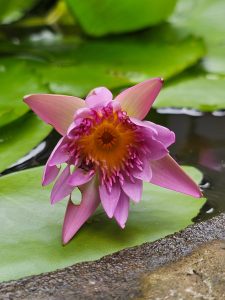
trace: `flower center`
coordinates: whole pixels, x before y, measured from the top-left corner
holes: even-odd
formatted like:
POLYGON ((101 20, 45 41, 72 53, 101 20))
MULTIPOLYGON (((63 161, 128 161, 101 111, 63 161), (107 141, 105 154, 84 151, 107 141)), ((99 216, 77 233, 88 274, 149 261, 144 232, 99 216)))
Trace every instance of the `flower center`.
POLYGON ((103 144, 112 144, 114 140, 114 136, 109 132, 105 131, 99 139, 103 144))
POLYGON ((127 116, 125 112, 120 110, 118 111, 112 111, 106 115, 102 112, 94 116, 91 120, 92 124, 87 131, 82 134, 78 140, 77 143, 81 159, 84 160, 88 164, 90 162, 99 167, 101 171, 108 174, 108 175, 117 170, 121 169, 129 158, 131 148, 135 147, 137 138, 136 127, 127 116))
POLYGON ((94 138, 96 145, 97 148, 98 146, 99 151, 109 151, 111 150, 118 145, 119 135, 118 137, 117 129, 115 128, 110 124, 104 124, 107 122, 103 122, 105 123, 97 127, 94 133, 94 138))

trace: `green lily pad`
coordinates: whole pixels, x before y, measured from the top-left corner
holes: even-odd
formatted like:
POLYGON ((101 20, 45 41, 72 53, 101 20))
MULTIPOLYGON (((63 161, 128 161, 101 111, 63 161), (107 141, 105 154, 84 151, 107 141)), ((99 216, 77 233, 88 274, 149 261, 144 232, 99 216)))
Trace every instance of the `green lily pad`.
POLYGON ((53 53, 55 63, 47 64, 38 69, 44 82, 53 93, 64 93, 79 96, 84 96, 92 87, 105 85, 110 88, 115 88, 134 84, 151 77, 160 77, 169 78, 177 74, 198 61, 205 53, 204 46, 200 40, 190 37, 180 37, 178 32, 172 29, 165 32, 159 28, 158 30, 148 31, 141 35, 136 35, 129 37, 85 41, 75 47, 63 47, 62 52, 57 48, 58 53, 53 53), (168 32, 170 37, 166 36, 168 32))
POLYGON ((154 104, 154 108, 171 107, 181 107, 192 108, 203 111, 212 111, 221 109, 225 109, 225 79, 212 76, 208 75, 208 76, 193 77, 184 79, 177 82, 166 87, 162 90, 154 104))
POLYGON ((10 23, 18 20, 24 16, 26 12, 30 10, 38 1, 36 0, 10 0, 4 1, 6 0, 0 0, 0 9, 1 7, 0 14, 0 23, 4 24, 8 24, 10 23))
MULTIPOLYGON (((36 58, 36 62, 31 60, 30 64, 35 71, 33 75, 39 74, 39 78, 45 86, 49 88, 52 93, 57 93, 73 95, 84 97, 93 87, 105 85, 109 88, 118 88, 131 85, 137 83, 154 76, 168 78, 178 74, 185 69, 195 64, 205 53, 205 49, 201 40, 188 36, 180 35, 180 31, 169 26, 164 25, 141 33, 128 36, 113 37, 95 40, 86 39, 82 40, 70 37, 60 40, 60 38, 41 42, 38 47, 35 41, 22 40, 19 45, 15 45, 5 42, 0 44, 0 51, 7 52, 14 55, 19 55, 23 57, 36 58), (43 62, 37 64, 38 60, 43 62)), ((25 94, 37 92, 34 90, 30 91, 25 84, 23 88, 25 94)), ((9 87, 6 91, 10 92, 9 87)))
POLYGON ((24 156, 42 140, 47 136, 52 129, 52 127, 47 125, 42 121, 37 118, 33 113, 29 113, 8 125, 4 126, 0 128, 0 172, 1 172, 8 167, 24 156))
POLYGON ((209 72, 218 74, 223 75, 225 75, 225 38, 221 43, 209 45, 208 48, 208 52, 206 57, 204 58, 203 63, 204 68, 209 72))
POLYGON ((9 123, 20 117, 24 114, 29 110, 28 106, 23 103, 23 96, 33 93, 43 93, 48 91, 43 85, 40 81, 40 79, 37 75, 32 66, 34 67, 35 63, 31 61, 26 61, 18 59, 12 58, 0 59, 0 84, 1 88, 0 97, 0 127, 9 123))
MULTIPOLYGON (((67 200, 52 206, 49 203, 50 188, 41 188, 41 179, 43 167, 32 169, 11 174, 0 178, 0 226, 1 230, 0 241, 0 280, 10 280, 62 268, 78 262, 94 260, 108 254, 124 248, 155 240, 182 229, 192 223, 192 218, 196 216, 204 203, 205 199, 197 199, 170 191, 148 184, 144 186, 143 200, 137 205, 132 205, 128 222, 124 230, 120 229, 114 220, 108 219, 102 211, 98 210, 89 222, 84 226, 69 244, 63 247, 61 243, 61 229, 67 200)), ((198 183, 201 178, 200 172, 190 167, 185 169, 198 183)), ((74 194, 74 199, 80 199, 79 192, 74 194)))
POLYGON ((74 95, 82 97, 86 96, 89 91, 98 86, 107 86, 110 90, 121 86, 129 85, 129 81, 120 74, 111 74, 106 68, 99 66, 91 67, 86 65, 76 66, 63 66, 51 65, 47 64, 38 70, 42 77, 43 83, 47 85, 50 91, 53 93, 59 94, 74 95))
POLYGON ((177 1, 178 0, 138 0, 140 1, 132 0, 113 0, 115 1, 107 0, 66 0, 72 13, 73 13, 86 33, 95 36, 102 36, 111 33, 115 33, 128 32, 143 28, 160 23, 168 17, 173 10, 177 1))
POLYGON ((203 65, 208 72, 212 72, 221 74, 225 74, 225 46, 224 48, 225 40, 225 24, 224 19, 225 5, 225 1, 221 0, 190 0, 188 1, 184 0, 180 0, 174 13, 171 19, 172 24, 178 27, 182 30, 204 38, 207 46, 207 54, 203 61, 203 65))

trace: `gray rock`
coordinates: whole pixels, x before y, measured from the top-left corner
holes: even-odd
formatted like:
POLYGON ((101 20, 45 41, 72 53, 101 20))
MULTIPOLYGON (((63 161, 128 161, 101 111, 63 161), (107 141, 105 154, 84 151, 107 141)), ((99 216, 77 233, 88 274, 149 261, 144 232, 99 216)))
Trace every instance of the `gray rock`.
MULTIPOLYGON (((223 270, 225 265, 224 260, 224 244, 218 242, 213 244, 209 243, 214 240, 220 241, 225 240, 225 214, 221 214, 213 219, 187 227, 185 230, 152 243, 146 243, 140 246, 127 249, 105 257, 97 261, 92 262, 80 263, 64 269, 36 276, 29 277, 16 281, 6 282, 0 284, 0 299, 95 299, 159 299, 206 299, 213 300, 214 298, 205 298, 206 290, 200 284, 205 285, 200 281, 198 273, 206 281, 210 279, 211 288, 218 290, 217 294, 214 290, 211 295, 222 295, 223 290, 220 289, 224 282, 222 276, 224 277, 223 270), (182 289, 182 283, 184 295, 179 298, 171 298, 170 286, 177 289, 177 296, 182 289), (179 259, 193 252, 198 251, 180 262, 177 262, 179 259), (199 263, 196 268, 193 265, 203 258, 202 264, 199 263), (212 263, 208 264, 208 254, 212 263), (198 277, 199 285, 194 284, 198 277), (219 264, 220 256, 222 261, 220 268, 219 264), (181 276, 178 271, 179 267, 181 271, 181 276), (189 292, 184 290, 190 287, 189 292), (215 259, 212 259, 214 251, 215 259), (195 293, 199 292, 199 295, 190 293, 195 293), (163 266, 169 263, 171 263, 167 266, 163 266), (206 264, 205 269, 202 267, 206 264), (161 294, 156 291, 160 290, 161 294)), ((216 299, 225 299, 225 298, 215 298, 216 299)))

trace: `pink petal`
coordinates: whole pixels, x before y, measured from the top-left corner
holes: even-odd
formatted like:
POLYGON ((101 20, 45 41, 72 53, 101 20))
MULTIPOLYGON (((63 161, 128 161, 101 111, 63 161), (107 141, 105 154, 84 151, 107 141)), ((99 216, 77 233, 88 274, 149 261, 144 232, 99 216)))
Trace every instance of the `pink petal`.
POLYGON ((151 161, 152 174, 152 178, 150 182, 156 185, 179 192, 190 195, 194 197, 201 197, 202 195, 198 185, 189 177, 175 161, 169 154, 163 158, 159 160, 155 161, 151 161))
POLYGON ((151 128, 143 127, 141 130, 141 132, 145 139, 145 144, 148 148, 150 150, 150 154, 148 155, 150 160, 157 160, 162 158, 168 154, 168 151, 164 144, 159 141, 156 132, 155 134, 151 128))
POLYGON ((95 178, 94 178, 82 188, 82 199, 80 205, 74 205, 71 200, 69 200, 67 208, 65 215, 62 233, 62 240, 63 244, 67 244, 80 228, 88 219, 94 212, 98 206, 100 202, 98 191, 95 180, 95 178))
POLYGON ((134 183, 127 180, 125 180, 122 186, 123 191, 125 192, 127 196, 133 200, 135 202, 139 202, 141 200, 143 187, 143 182, 141 180, 137 179, 136 179, 134 183))
POLYGON ((114 213, 114 217, 121 228, 124 228, 128 217, 129 209, 129 199, 127 195, 125 193, 121 192, 120 198, 118 202, 117 206, 114 213))
POLYGON ((93 89, 89 94, 85 100, 85 102, 87 106, 92 108, 93 107, 101 106, 105 105, 109 102, 112 101, 113 97, 112 94, 107 88, 103 87, 100 87, 93 89))
POLYGON ((114 184, 113 184, 111 192, 109 192, 104 184, 99 186, 99 192, 102 205, 109 218, 112 218, 116 207, 120 196, 121 190, 120 184, 116 183, 114 184))
POLYGON ((65 140, 65 138, 61 138, 58 142, 51 154, 46 164, 42 180, 42 185, 44 186, 49 184, 55 179, 58 174, 60 169, 55 166, 56 164, 61 163, 67 161, 68 157, 67 153, 63 152, 61 148, 64 144, 65 140))
POLYGON ((73 191, 74 187, 70 186, 67 182, 70 176, 70 166, 68 165, 63 171, 60 175, 55 184, 52 190, 51 195, 51 204, 53 204, 61 200, 67 196, 73 191))
POLYGON ((74 171, 74 172, 70 177, 68 181, 68 184, 72 186, 77 186, 82 185, 88 182, 92 179, 95 174, 96 173, 92 170, 88 172, 80 168, 79 168, 74 171))
POLYGON ((62 137, 64 138, 61 138, 55 147, 48 160, 47 164, 51 166, 52 166, 66 162, 70 157, 68 152, 66 150, 64 146, 66 145, 67 141, 67 137, 62 137))
POLYGON ((144 127, 148 129, 152 132, 152 136, 154 136, 166 147, 168 147, 175 142, 175 136, 174 132, 169 129, 165 127, 154 123, 149 121, 141 121, 135 118, 130 118, 133 123, 141 127, 144 127))
POLYGON ((49 184, 53 181, 54 181, 58 174, 60 170, 61 169, 56 166, 49 166, 47 163, 44 170, 44 172, 42 181, 42 185, 45 186, 49 184))
POLYGON ((119 101, 123 110, 127 112, 129 116, 137 118, 142 120, 147 114, 149 111, 162 86, 163 80, 160 78, 152 78, 154 79, 147 80, 132 87, 125 90, 116 97, 115 100, 119 101))
POLYGON ((143 181, 149 182, 150 181, 152 176, 152 172, 149 160, 147 159, 143 159, 143 168, 142 170, 138 170, 138 169, 133 171, 132 174, 134 177, 143 181))
POLYGON ((147 122, 139 120, 135 118, 131 118, 131 121, 138 126, 138 130, 141 136, 143 136, 145 141, 145 145, 147 146, 149 150, 148 157, 150 160, 157 160, 163 157, 168 154, 168 151, 166 146, 160 141, 157 130, 152 126, 150 126, 147 122))
POLYGON ((163 126, 161 126, 152 122, 146 121, 142 123, 146 124, 149 128, 153 129, 154 128, 157 132, 157 140, 158 140, 166 147, 168 147, 175 142, 175 136, 174 132, 163 126))
POLYGON ((42 120, 51 125, 62 135, 65 135, 69 126, 72 122, 75 111, 80 108, 85 107, 85 103, 82 99, 75 97, 62 95, 46 94, 35 94, 29 95, 24 97, 24 101, 42 120))
POLYGON ((91 113, 91 109, 86 107, 85 108, 81 108, 77 110, 74 116, 75 119, 76 117, 76 120, 82 118, 82 119, 85 118, 89 117, 91 113))

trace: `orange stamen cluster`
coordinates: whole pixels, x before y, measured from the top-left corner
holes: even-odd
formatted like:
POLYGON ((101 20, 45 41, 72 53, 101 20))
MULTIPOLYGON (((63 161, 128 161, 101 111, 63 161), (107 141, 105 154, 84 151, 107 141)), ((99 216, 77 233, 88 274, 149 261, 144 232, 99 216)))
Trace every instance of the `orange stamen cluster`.
POLYGON ((100 113, 97 117, 91 118, 92 124, 88 132, 83 135, 79 138, 77 142, 77 146, 79 150, 80 155, 86 160, 86 163, 92 163, 100 167, 103 172, 109 175, 114 172, 124 167, 125 162, 129 159, 129 148, 135 146, 136 134, 135 129, 135 125, 131 123, 125 112, 119 111, 112 111, 111 113, 105 114, 100 113))

